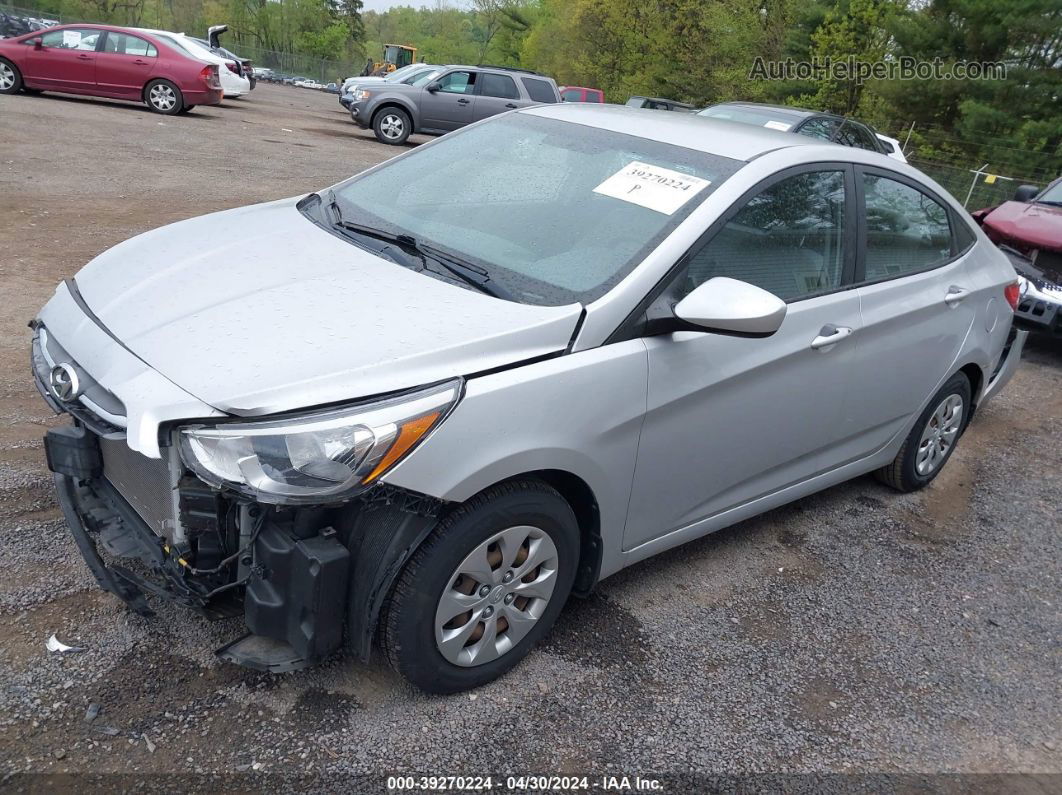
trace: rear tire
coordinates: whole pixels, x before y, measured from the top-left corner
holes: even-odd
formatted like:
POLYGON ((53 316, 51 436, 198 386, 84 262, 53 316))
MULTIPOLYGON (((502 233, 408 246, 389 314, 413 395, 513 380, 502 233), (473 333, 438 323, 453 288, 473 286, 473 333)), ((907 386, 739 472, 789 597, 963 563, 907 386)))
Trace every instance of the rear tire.
POLYGON ((972 405, 972 391, 968 378, 961 372, 952 376, 932 398, 907 437, 892 463, 874 472, 877 479, 901 492, 912 492, 925 487, 939 474, 955 449, 969 416, 972 405))
POLYGON ((520 662, 553 625, 571 591, 579 561, 580 533, 572 508, 557 491, 540 480, 528 479, 501 484, 481 493, 447 515, 404 565, 381 611, 379 640, 392 667, 418 688, 431 693, 451 693, 474 688, 498 678, 520 662))
POLYGON ((18 68, 10 61, 0 57, 0 94, 16 94, 23 86, 23 82, 21 74, 18 68))
POLYGON ((144 100, 151 111, 165 115, 175 115, 181 112, 184 105, 183 96, 178 87, 168 80, 158 79, 148 83, 144 90, 144 100))
POLYGON ((378 112, 373 120, 373 130, 378 140, 383 143, 391 145, 401 145, 407 140, 412 132, 412 123, 410 117, 405 111, 398 108, 388 107, 378 112))

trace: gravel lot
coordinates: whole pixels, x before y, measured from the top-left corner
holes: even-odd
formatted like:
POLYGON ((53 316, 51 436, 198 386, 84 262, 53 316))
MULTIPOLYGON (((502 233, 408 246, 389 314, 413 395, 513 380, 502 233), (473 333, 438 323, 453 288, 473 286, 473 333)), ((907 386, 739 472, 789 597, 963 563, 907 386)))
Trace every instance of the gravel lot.
MULTIPOLYGON (((250 98, 173 119, 122 103, 50 96, 0 96, 0 579, 0 780, 22 771, 172 774, 161 781, 193 781, 196 773, 303 776, 361 773, 375 790, 389 773, 739 774, 823 771, 842 773, 1062 773, 1059 510, 1062 474, 1062 344, 1033 343, 1010 388, 981 410, 942 476, 924 493, 901 496, 863 477, 631 568, 605 582, 591 599, 570 604, 547 643, 505 679, 471 694, 431 698, 413 691, 379 661, 367 667, 342 658, 312 670, 281 676, 262 675, 214 660, 212 650, 238 633, 237 622, 214 623, 163 603, 155 620, 140 619, 95 587, 66 532, 49 485, 40 439, 53 419, 29 380, 27 322, 61 281, 102 250, 134 234, 205 212, 308 192, 395 154, 349 122, 334 96, 263 84, 250 98), (88 650, 63 656, 45 652, 50 634, 88 650), (100 705, 96 720, 85 720, 90 703, 100 705)), ((1033 792, 1062 786, 1058 776, 1035 780, 1033 792)))

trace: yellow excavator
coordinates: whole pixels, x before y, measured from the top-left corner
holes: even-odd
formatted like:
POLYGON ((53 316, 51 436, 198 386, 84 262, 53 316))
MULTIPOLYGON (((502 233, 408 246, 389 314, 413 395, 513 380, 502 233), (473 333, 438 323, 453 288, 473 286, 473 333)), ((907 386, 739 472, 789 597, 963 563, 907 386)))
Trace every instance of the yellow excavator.
POLYGON ((417 48, 407 45, 385 44, 383 51, 383 60, 373 64, 373 74, 384 74, 394 71, 399 68, 412 64, 416 59, 417 48))

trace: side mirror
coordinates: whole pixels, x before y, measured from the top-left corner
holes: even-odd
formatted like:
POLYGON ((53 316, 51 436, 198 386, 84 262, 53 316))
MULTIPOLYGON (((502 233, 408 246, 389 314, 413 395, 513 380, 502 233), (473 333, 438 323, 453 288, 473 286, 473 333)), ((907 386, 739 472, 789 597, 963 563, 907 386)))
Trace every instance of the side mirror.
POLYGON ((1032 200, 1040 191, 1039 187, 1032 185, 1021 185, 1016 189, 1013 200, 1019 202, 1026 203, 1032 200))
POLYGON ((674 307, 674 313, 682 321, 708 331, 714 331, 742 336, 763 337, 774 334, 781 326, 787 311, 787 305, 780 298, 754 285, 727 277, 714 277, 698 286, 674 307))
POLYGON ((432 81, 426 86, 426 90, 430 93, 435 93, 440 90, 440 83, 437 81, 432 81))
POLYGON ((43 40, 41 37, 37 37, 32 40, 33 44, 35 50, 39 50, 43 49, 43 40))

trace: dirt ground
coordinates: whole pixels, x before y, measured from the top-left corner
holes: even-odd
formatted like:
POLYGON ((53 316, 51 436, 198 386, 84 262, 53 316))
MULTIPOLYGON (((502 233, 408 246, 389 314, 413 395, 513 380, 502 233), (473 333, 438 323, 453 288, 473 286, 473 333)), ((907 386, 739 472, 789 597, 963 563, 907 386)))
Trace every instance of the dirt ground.
POLYGON ((1033 342, 1010 388, 980 411, 941 478, 921 494, 897 495, 869 478, 857 479, 634 567, 604 582, 592 598, 569 605, 549 639, 509 676, 475 693, 442 698, 416 693, 378 661, 365 667, 343 657, 311 670, 277 677, 217 662, 211 651, 239 633, 239 622, 213 622, 164 604, 153 621, 137 617, 95 587, 65 530, 44 468, 41 435, 56 420, 36 393, 28 371, 29 322, 59 282, 109 246, 151 228, 207 212, 314 191, 396 153, 353 126, 333 95, 262 84, 250 97, 172 119, 123 103, 48 95, 0 97, 0 782, 28 784, 21 772, 153 774, 177 788, 198 774, 315 777, 382 790, 387 774, 737 774, 830 772, 836 774, 973 773, 1055 774, 1021 781, 1034 792, 1062 787, 1060 488, 1062 484, 1062 345, 1033 342), (84 653, 49 655, 44 643, 53 632, 84 653))

